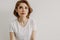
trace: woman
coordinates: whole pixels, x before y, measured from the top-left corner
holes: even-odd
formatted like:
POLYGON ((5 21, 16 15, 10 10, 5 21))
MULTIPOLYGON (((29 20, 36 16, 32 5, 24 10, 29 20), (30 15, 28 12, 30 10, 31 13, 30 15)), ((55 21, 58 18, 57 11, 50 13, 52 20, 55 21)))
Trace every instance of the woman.
POLYGON ((32 18, 31 20, 29 17, 32 11, 32 9, 26 0, 19 0, 21 1, 17 1, 14 11, 14 15, 18 18, 12 22, 11 21, 11 25, 9 29, 10 31, 10 40, 35 40, 35 36, 36 26, 35 28, 36 24, 35 26, 35 20, 34 22, 32 18))

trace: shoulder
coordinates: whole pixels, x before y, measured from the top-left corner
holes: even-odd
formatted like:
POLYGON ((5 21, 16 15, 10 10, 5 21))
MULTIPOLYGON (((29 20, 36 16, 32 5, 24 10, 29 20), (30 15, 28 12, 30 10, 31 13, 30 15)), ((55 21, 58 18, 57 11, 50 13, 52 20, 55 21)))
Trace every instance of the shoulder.
POLYGON ((15 32, 16 26, 16 19, 12 20, 11 21, 9 24, 9 32, 15 32))
POLYGON ((15 25, 17 21, 17 19, 15 19, 10 22, 11 25, 15 25))
POLYGON ((36 19, 30 19, 31 21, 31 23, 33 31, 36 31, 37 29, 37 24, 36 19))
POLYGON ((32 18, 30 18, 31 23, 36 23, 36 20, 32 18))
POLYGON ((36 20, 31 18, 30 19, 30 24, 33 26, 37 25, 36 24, 36 20))

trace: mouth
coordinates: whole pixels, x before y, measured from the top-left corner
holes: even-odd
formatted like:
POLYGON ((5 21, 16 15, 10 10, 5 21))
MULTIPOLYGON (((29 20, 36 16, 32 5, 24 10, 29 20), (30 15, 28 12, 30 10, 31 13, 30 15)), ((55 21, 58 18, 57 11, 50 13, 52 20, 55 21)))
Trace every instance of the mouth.
POLYGON ((20 13, 24 15, 26 13, 20 13))

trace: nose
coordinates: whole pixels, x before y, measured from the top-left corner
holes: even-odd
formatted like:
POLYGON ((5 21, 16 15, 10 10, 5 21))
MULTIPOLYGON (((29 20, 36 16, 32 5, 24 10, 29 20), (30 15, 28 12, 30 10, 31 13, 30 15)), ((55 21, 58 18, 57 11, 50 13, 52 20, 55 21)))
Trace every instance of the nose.
POLYGON ((26 10, 23 8, 22 11, 23 12, 26 10))

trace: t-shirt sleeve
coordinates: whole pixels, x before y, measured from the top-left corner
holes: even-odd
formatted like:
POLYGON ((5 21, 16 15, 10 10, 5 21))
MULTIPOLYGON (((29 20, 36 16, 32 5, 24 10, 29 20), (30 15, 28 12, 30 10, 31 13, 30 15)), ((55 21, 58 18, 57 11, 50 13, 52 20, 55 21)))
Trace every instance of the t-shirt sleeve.
POLYGON ((33 20, 33 31, 37 31, 37 24, 36 20, 33 20))
POLYGON ((14 27, 13 23, 10 23, 9 30, 9 32, 14 32, 14 27))

